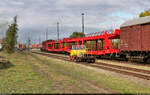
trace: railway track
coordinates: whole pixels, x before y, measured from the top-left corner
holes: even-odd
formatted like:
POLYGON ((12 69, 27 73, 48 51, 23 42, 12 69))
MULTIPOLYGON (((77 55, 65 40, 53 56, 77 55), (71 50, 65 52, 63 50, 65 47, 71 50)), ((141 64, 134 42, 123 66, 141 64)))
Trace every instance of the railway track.
POLYGON ((105 58, 101 60, 105 60, 110 61, 111 60, 113 62, 117 62, 125 64, 131 64, 139 66, 149 66, 150 68, 150 64, 142 62, 138 62, 128 61, 116 59, 111 59, 105 58))
MULTIPOLYGON (((93 64, 88 64, 84 62, 78 62, 78 64, 80 64, 96 68, 103 69, 105 70, 114 72, 126 75, 128 75, 144 79, 149 80, 150 80, 150 71, 148 70, 139 69, 135 68, 128 67, 115 65, 103 63, 97 62, 93 64)), ((37 52, 31 52, 33 53, 42 55, 55 58, 67 61, 70 61, 69 57, 67 58, 63 56, 53 55, 45 53, 37 52)))

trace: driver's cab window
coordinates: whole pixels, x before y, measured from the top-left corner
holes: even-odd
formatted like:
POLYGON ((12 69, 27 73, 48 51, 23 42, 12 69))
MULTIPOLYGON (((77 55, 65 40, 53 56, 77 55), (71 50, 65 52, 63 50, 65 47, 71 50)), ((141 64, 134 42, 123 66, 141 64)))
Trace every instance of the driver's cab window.
POLYGON ((78 45, 72 45, 72 50, 82 50, 86 49, 85 45, 81 45, 77 46, 78 45))
POLYGON ((72 50, 76 50, 76 46, 72 45, 72 50))

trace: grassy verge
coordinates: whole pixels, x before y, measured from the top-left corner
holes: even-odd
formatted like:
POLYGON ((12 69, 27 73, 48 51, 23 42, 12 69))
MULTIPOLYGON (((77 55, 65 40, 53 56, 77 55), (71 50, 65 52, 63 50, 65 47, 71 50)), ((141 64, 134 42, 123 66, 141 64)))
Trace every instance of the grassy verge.
POLYGON ((8 58, 11 63, 14 66, 4 69, 0 69, 0 93, 52 93, 56 91, 51 87, 51 83, 50 80, 49 80, 41 75, 40 75, 35 72, 35 68, 31 65, 30 66, 29 57, 28 59, 25 53, 17 53, 17 52, 13 54, 9 55, 2 52, 0 52, 0 55, 8 58))
POLYGON ((94 85, 87 80, 86 79, 82 79, 78 76, 76 76, 72 75, 72 71, 68 71, 64 68, 58 67, 60 66, 56 65, 61 63, 58 61, 56 61, 52 59, 49 59, 48 61, 44 58, 43 60, 43 57, 31 54, 32 57, 35 57, 33 58, 32 59, 33 65, 37 67, 38 72, 43 72, 40 74, 44 74, 47 78, 51 80, 52 84, 51 84, 55 89, 58 93, 94 93, 92 92, 99 93, 108 93, 110 92, 101 87, 99 87, 96 85, 94 85), (36 63, 36 61, 37 59, 39 63, 36 63))
POLYGON ((50 67, 57 69, 59 73, 67 73, 69 77, 70 76, 71 76, 75 78, 80 78, 81 80, 84 79, 89 80, 87 81, 93 84, 95 84, 99 87, 102 87, 108 90, 113 92, 130 93, 150 93, 150 88, 149 86, 145 86, 131 81, 129 80, 124 79, 120 77, 113 76, 104 72, 99 72, 101 71, 96 72, 95 70, 89 69, 86 68, 80 65, 69 63, 71 62, 63 62, 59 60, 54 59, 42 56, 37 55, 35 56, 34 54, 34 57, 38 60, 42 62, 40 63, 44 63, 46 64, 50 67), (52 64, 49 64, 50 63, 52 64))
POLYGON ((8 68, 2 69, 0 69, 0 93, 150 93, 150 87, 148 86, 143 85, 124 79, 120 77, 113 76, 110 74, 98 69, 94 69, 88 68, 79 64, 75 64, 73 63, 60 60, 43 56, 33 54, 29 54, 25 52, 20 53, 17 52, 13 54, 9 55, 4 53, 5 52, 0 52, 0 55, 5 57, 9 60, 12 65, 8 68))

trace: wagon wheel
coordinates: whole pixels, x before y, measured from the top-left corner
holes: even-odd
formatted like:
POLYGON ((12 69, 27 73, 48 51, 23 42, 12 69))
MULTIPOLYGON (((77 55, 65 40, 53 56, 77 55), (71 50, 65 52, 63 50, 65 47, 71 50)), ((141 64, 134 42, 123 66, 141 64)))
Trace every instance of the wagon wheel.
POLYGON ((91 59, 91 63, 95 63, 95 59, 91 59))
POLYGON ((150 63, 150 58, 147 58, 146 62, 144 63, 150 63))
POLYGON ((78 57, 74 57, 74 61, 76 62, 80 62, 79 61, 78 57))
POLYGON ((87 62, 90 63, 90 59, 87 59, 87 62))
POLYGON ((76 58, 74 58, 74 61, 77 62, 79 60, 76 58))
POLYGON ((90 63, 90 64, 95 63, 95 59, 88 59, 87 62, 90 63))

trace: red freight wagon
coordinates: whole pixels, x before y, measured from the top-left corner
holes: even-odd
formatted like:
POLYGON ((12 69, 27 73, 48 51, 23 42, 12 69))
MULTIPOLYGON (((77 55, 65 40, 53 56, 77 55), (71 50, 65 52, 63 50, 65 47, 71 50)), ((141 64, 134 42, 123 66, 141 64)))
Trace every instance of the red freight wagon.
POLYGON ((144 17, 136 19, 130 20, 122 24, 120 30, 120 49, 124 51, 150 51, 150 41, 149 43, 150 39, 150 16, 146 16, 148 17, 144 17))
POLYGON ((142 39, 141 43, 142 42, 141 44, 143 52, 144 51, 150 51, 150 22, 149 24, 145 24, 143 25, 141 31, 142 29, 141 39, 142 39))
POLYGON ((141 51, 141 25, 133 25, 135 26, 131 26, 121 27, 120 40, 121 38, 120 43, 120 49, 126 51, 141 51))
POLYGON ((148 17, 137 18, 137 19, 130 20, 122 24, 120 28, 120 49, 123 53, 124 54, 125 54, 130 57, 130 58, 134 56, 134 58, 140 59, 139 58, 143 59, 143 61, 145 61, 150 58, 150 16, 146 16, 148 17))

